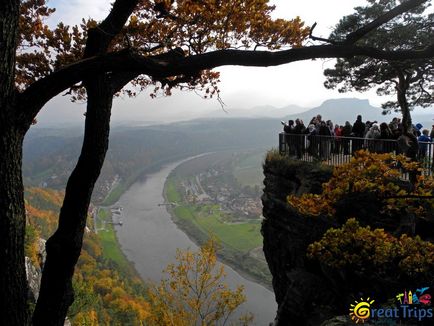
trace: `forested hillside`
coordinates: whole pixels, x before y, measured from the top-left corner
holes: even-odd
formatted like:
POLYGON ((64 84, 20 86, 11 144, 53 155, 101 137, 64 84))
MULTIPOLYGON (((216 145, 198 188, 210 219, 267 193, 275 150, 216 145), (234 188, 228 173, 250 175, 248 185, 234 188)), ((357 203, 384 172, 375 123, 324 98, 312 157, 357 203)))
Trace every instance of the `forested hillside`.
MULTIPOLYGON (((120 269, 114 262, 104 257, 100 239, 93 231, 92 219, 88 219, 88 226, 85 233, 82 251, 74 275, 73 284, 77 298, 69 310, 68 317, 73 325, 140 325, 149 314, 149 304, 145 301, 146 295, 146 290, 142 282, 137 276, 120 269)), ((54 232, 57 225, 58 211, 63 199, 63 193, 47 189, 33 188, 28 188, 26 192, 27 229, 26 236, 26 255, 39 270, 44 261, 44 255, 40 248, 40 238, 45 239, 54 232)))
MULTIPOLYGON (((102 202, 111 188, 116 188, 112 195, 111 202, 142 174, 158 169, 161 165, 179 159, 206 152, 233 149, 269 148, 278 144, 278 133, 281 129, 280 121, 272 119, 217 119, 213 120, 198 120, 167 125, 144 127, 118 127, 112 131, 108 153, 92 199, 97 202, 102 202)), ((27 185, 60 189, 65 186, 66 181, 77 161, 82 140, 79 130, 65 130, 41 129, 35 128, 27 136, 24 147, 24 175, 27 185)))

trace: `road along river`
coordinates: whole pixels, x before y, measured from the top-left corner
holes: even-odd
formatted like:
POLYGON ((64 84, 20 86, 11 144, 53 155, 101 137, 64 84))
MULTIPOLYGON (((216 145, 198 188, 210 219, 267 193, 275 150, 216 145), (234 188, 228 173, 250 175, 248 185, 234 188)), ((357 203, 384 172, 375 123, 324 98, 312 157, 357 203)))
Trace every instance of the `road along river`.
MULTIPOLYGON (((122 216, 123 226, 116 226, 117 236, 123 251, 130 261, 134 263, 137 271, 145 281, 159 282, 162 277, 162 270, 170 263, 175 262, 176 248, 197 250, 197 246, 174 224, 165 206, 157 205, 164 202, 163 193, 164 184, 170 172, 185 160, 164 166, 159 172, 148 175, 144 182, 137 182, 125 192, 116 204, 123 207, 122 216)), ((244 278, 226 264, 225 269, 227 276, 225 282, 234 289, 236 285, 244 284, 247 301, 239 308, 241 312, 249 311, 255 315, 254 325, 267 325, 273 321, 277 307, 273 293, 260 285, 244 278)))

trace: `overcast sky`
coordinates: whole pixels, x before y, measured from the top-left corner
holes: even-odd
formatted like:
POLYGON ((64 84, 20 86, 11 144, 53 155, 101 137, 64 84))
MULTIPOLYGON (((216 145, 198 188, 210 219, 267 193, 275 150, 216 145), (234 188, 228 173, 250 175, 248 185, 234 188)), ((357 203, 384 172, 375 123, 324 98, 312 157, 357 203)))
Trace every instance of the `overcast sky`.
MULTIPOLYGON (((347 97, 368 98, 373 105, 379 106, 385 99, 376 96, 374 92, 341 94, 335 91, 325 89, 323 85, 324 79, 322 72, 325 67, 332 66, 333 60, 315 60, 288 64, 283 66, 266 68, 222 67, 216 70, 221 71, 221 95, 229 115, 232 110, 267 105, 282 107, 293 104, 308 108, 320 105, 324 100, 332 98, 347 97)), ((116 99, 113 110, 113 122, 128 121, 169 121, 181 118, 199 117, 209 111, 222 110, 217 100, 204 100, 194 93, 188 92, 177 92, 169 98, 150 99, 149 94, 145 93, 134 99, 116 99)), ((334 25, 338 22, 340 17, 352 13, 352 8, 358 5, 365 4, 365 0, 275 0, 270 2, 276 5, 275 18, 292 18, 298 15, 310 26, 317 21, 314 35, 327 37, 334 25)), ((103 19, 108 12, 110 0, 51 0, 49 4, 58 9, 49 23, 54 23, 62 21, 68 24, 78 24, 82 17, 87 18, 103 19)), ((84 105, 72 104, 67 101, 65 97, 58 97, 47 104, 39 118, 41 124, 52 122, 59 123, 83 120, 84 105)))

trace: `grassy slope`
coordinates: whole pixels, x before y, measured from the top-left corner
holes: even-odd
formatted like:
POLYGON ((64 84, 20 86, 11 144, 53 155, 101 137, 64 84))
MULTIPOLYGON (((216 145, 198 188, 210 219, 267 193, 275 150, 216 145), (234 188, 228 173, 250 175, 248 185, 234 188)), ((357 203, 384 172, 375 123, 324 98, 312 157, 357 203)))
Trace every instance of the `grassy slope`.
POLYGON ((187 234, 193 238, 200 244, 206 241, 210 235, 216 236, 221 242, 223 248, 220 252, 221 257, 237 269, 242 271, 253 277, 269 288, 271 284, 271 276, 266 263, 258 260, 248 255, 249 251, 262 245, 262 237, 260 233, 260 229, 261 225, 259 221, 249 222, 238 224, 226 224, 222 222, 222 217, 217 205, 213 205, 203 206, 183 205, 181 195, 176 188, 176 179, 170 175, 166 182, 164 193, 168 201, 181 204, 171 210, 176 222, 187 234), (211 208, 212 214, 208 215, 211 208))
POLYGON ((247 155, 240 160, 234 167, 233 172, 236 179, 242 186, 251 186, 262 185, 263 179, 264 177, 262 172, 261 163, 264 159, 264 153, 256 153, 252 155, 247 155))
POLYGON ((138 275, 134 268, 132 264, 126 257, 122 251, 118 242, 114 228, 112 224, 108 223, 112 221, 111 217, 111 213, 108 209, 100 208, 98 213, 99 221, 106 221, 100 225, 104 224, 104 230, 99 230, 98 235, 101 241, 103 252, 104 257, 115 262, 118 267, 124 272, 128 275, 138 275))
POLYGON ((174 209, 175 214, 181 219, 186 220, 193 224, 202 232, 206 234, 212 234, 221 240, 223 244, 239 251, 246 252, 261 245, 262 241, 262 237, 260 235, 260 222, 256 221, 237 224, 229 224, 222 222, 222 215, 215 205, 206 205, 204 206, 181 206, 174 209), (211 210, 212 214, 208 214, 211 210))

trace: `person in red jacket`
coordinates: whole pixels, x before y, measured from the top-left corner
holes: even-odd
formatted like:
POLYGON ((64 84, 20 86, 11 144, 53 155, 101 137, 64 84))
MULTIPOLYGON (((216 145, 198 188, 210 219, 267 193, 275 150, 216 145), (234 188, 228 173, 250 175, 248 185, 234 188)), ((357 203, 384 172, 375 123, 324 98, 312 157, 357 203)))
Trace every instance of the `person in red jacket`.
POLYGON ((334 128, 334 133, 335 141, 334 152, 335 154, 339 154, 341 150, 341 139, 343 126, 339 126, 337 123, 334 128))

